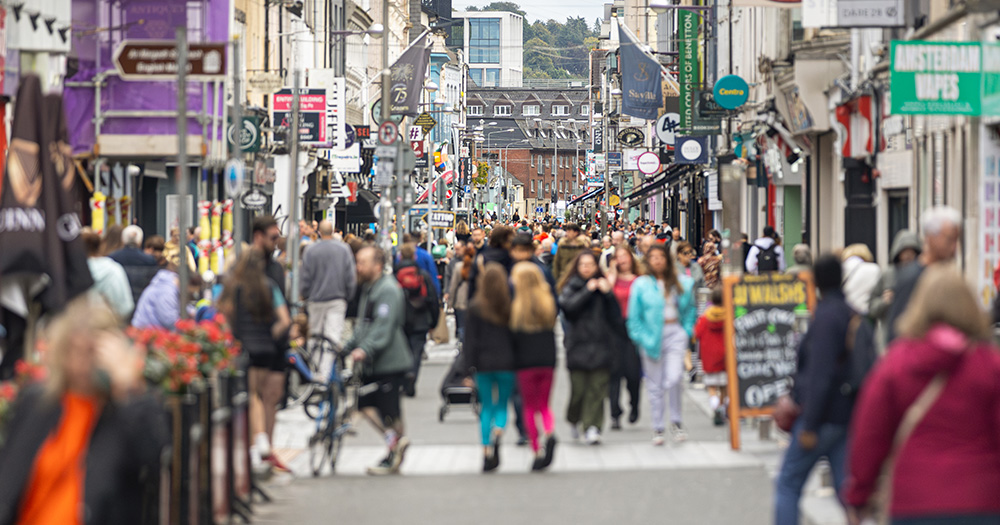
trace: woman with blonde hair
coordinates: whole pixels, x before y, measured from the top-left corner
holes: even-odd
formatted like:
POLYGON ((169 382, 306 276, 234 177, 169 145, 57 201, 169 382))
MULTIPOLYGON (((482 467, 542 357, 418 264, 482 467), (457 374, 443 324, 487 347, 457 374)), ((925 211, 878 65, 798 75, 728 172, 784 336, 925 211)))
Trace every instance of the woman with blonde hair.
POLYGON ((555 302, 551 289, 540 269, 535 263, 529 261, 516 264, 510 273, 514 296, 511 306, 510 326, 512 334, 515 367, 523 404, 524 423, 535 455, 532 471, 543 470, 551 464, 556 443, 554 434, 555 420, 549 403, 556 361, 556 348, 554 328, 557 314, 555 302), (540 445, 536 417, 541 418, 544 435, 544 450, 540 445))
POLYGON ((158 401, 146 393, 143 377, 143 354, 128 341, 120 330, 118 317, 107 307, 84 298, 73 301, 48 329, 47 349, 43 357, 49 374, 44 387, 28 387, 14 404, 13 415, 5 429, 7 438, 0 452, 0 523, 67 523, 133 524, 142 522, 144 488, 159 469, 160 452, 168 441, 167 418, 158 401))
POLYGON ((846 247, 840 254, 843 270, 842 288, 848 304, 858 313, 864 315, 868 315, 871 295, 881 276, 881 271, 878 265, 874 263, 873 255, 867 245, 860 243, 856 243, 846 247))
POLYGON ((844 489, 851 523, 858 523, 870 513, 884 464, 889 472, 891 498, 888 513, 893 523, 922 524, 929 523, 1000 524, 1000 430, 1000 354, 991 342, 990 323, 963 277, 951 268, 935 265, 925 269, 911 300, 897 326, 900 336, 870 373, 862 389, 852 418, 848 477, 844 489))

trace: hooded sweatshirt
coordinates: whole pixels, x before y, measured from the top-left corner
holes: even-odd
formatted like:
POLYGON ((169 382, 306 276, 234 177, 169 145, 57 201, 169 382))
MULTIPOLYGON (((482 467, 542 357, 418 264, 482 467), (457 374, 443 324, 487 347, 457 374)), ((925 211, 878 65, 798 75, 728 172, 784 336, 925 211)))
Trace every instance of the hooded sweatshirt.
POLYGON ((705 373, 716 373, 725 371, 725 348, 724 329, 725 311, 722 306, 713 305, 708 307, 704 313, 698 320, 694 329, 694 334, 700 345, 700 353, 705 373))
POLYGON ((163 269, 158 271, 147 288, 143 292, 137 304, 133 318, 132 325, 138 328, 162 328, 171 330, 179 318, 178 293, 178 279, 177 274, 168 270, 163 269))
POLYGON ((890 514, 893 518, 924 517, 938 515, 1000 515, 1000 440, 996 438, 1000 424, 1000 355, 990 343, 970 341, 952 327, 941 324, 932 327, 923 339, 899 339, 870 373, 862 389, 851 424, 849 470, 851 474, 846 483, 845 499, 851 506, 862 507, 870 501, 877 486, 883 463, 890 453, 897 430, 904 415, 935 375, 944 371, 948 376, 944 389, 898 452, 892 479, 890 514))
POLYGON ((132 313, 135 306, 126 272, 122 266, 108 257, 92 257, 87 260, 89 270, 94 281, 92 291, 104 299, 117 315, 126 321, 132 313))

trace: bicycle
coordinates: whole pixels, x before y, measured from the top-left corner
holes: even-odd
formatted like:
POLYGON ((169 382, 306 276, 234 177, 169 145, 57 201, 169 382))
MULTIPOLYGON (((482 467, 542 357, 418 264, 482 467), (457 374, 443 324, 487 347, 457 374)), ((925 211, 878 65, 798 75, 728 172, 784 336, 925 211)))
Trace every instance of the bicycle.
MULTIPOLYGON (((286 388, 287 392, 287 402, 286 407, 292 407, 304 403, 312 394, 316 386, 323 383, 326 379, 321 379, 330 374, 324 374, 321 369, 324 356, 335 356, 338 351, 337 346, 328 338, 318 335, 312 335, 304 346, 300 347, 294 345, 285 353, 292 371, 288 376, 286 388)), ((315 418, 315 414, 307 411, 307 415, 311 418, 315 418)))

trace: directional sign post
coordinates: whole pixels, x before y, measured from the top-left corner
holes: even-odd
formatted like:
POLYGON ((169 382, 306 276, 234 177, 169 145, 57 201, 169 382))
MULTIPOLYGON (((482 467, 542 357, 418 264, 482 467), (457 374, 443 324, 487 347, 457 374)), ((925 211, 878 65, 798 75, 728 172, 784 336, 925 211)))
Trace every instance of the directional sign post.
MULTIPOLYGON (((125 80, 139 80, 144 81, 160 79, 167 80, 176 80, 178 73, 176 43, 172 41, 147 41, 125 40, 120 43, 113 57, 113 63, 121 78, 125 80)), ((226 43, 189 43, 187 54, 188 61, 187 76, 192 79, 222 79, 226 73, 226 43)))

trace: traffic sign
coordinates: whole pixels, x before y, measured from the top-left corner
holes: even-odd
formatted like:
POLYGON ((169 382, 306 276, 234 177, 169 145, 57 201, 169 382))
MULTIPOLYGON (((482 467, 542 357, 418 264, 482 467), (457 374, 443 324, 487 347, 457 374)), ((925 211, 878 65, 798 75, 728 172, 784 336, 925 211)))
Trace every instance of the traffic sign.
POLYGON ((658 139, 664 144, 671 146, 675 145, 676 139, 676 132, 679 128, 680 122, 680 115, 677 113, 666 113, 658 119, 656 126, 656 134, 658 139))
POLYGON ((379 127, 378 134, 379 142, 384 145, 391 145, 395 143, 398 132, 398 127, 396 123, 391 121, 385 121, 379 127))
POLYGON ((659 156, 656 152, 647 151, 639 156, 637 160, 638 169, 642 173, 648 175, 655 173, 660 169, 661 164, 660 163, 659 156))
POLYGON ((446 190, 446 198, 448 199, 452 199, 453 195, 453 191, 451 189, 447 189, 449 190, 446 190))
POLYGON ((423 129, 424 133, 428 133, 436 126, 437 122, 429 113, 425 112, 420 115, 417 118, 414 122, 416 125, 423 129))
MULTIPOLYGON (((120 77, 126 80, 141 80, 146 81, 156 79, 175 80, 178 72, 177 63, 176 43, 172 41, 125 40, 120 43, 113 56, 112 60, 120 77)), ((226 42, 189 43, 187 54, 188 62, 187 75, 189 79, 222 79, 226 73, 226 42)))

